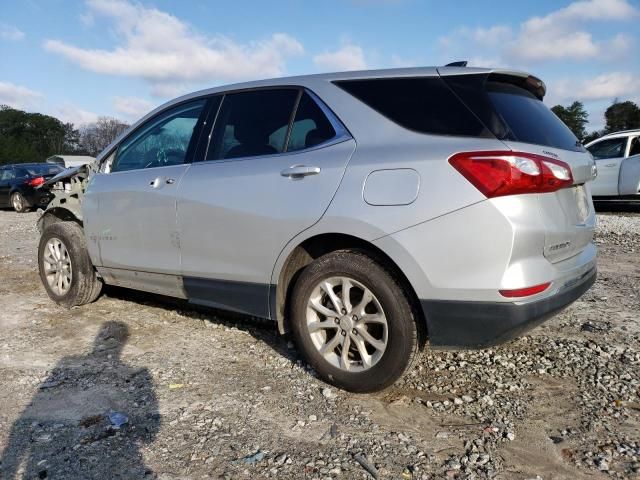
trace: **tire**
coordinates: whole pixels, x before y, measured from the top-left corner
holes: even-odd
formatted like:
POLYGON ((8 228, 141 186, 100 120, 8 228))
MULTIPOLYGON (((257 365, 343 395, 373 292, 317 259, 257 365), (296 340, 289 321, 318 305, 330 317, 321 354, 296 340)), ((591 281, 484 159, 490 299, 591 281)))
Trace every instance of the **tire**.
POLYGON ((40 239, 38 251, 38 261, 40 277, 48 296, 59 305, 69 308, 93 302, 98 298, 102 288, 102 281, 98 278, 89 256, 83 230, 76 222, 68 221, 52 223, 43 232, 40 239), (64 272, 64 278, 59 285, 55 271, 64 272), (56 250, 63 253, 56 257, 56 250), (61 258, 61 263, 56 262, 56 258, 61 258), (49 281, 53 280, 53 284, 49 281))
POLYGON ((399 282, 380 264, 365 254, 355 250, 342 250, 327 254, 317 259, 305 268, 294 286, 290 308, 292 333, 299 349, 307 361, 325 381, 345 390, 357 393, 379 391, 389 386, 402 376, 418 352, 418 331, 410 303, 399 282), (351 303, 352 309, 338 319, 329 315, 329 311, 335 311, 336 307, 327 289, 332 289, 345 311, 351 303), (350 292, 348 304, 343 303, 342 293, 345 289, 350 292), (366 288, 374 298, 368 303, 364 299, 366 288), (345 350, 341 347, 348 344, 347 358, 343 358, 345 350), (334 342, 344 342, 332 350, 334 342), (364 340, 364 355, 361 349, 364 340), (386 342, 386 347, 379 348, 386 342), (332 320, 335 326, 330 326, 332 320))
POLYGON ((11 196, 11 205, 15 211, 19 213, 23 213, 29 210, 30 206, 24 197, 20 192, 14 192, 11 196))

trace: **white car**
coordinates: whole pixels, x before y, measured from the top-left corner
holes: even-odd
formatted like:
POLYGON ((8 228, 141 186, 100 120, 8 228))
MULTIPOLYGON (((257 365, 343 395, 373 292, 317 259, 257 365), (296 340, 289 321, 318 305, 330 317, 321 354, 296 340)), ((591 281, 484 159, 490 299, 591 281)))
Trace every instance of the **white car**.
POLYGON ((617 132, 606 135, 586 145, 586 147, 595 159, 598 173, 596 178, 591 185, 592 197, 620 197, 640 200, 640 129, 617 132))

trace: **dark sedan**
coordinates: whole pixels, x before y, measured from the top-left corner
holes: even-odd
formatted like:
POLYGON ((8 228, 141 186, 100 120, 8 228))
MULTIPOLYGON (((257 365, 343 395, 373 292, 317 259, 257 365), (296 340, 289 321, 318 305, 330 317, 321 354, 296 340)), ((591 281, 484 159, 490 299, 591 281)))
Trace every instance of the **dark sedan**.
POLYGON ((52 196, 48 189, 41 189, 35 188, 41 185, 46 181, 64 170, 63 168, 55 164, 35 163, 22 164, 4 165, 0 166, 0 208, 7 207, 11 207, 18 212, 24 212, 32 208, 46 206, 52 198, 52 196))

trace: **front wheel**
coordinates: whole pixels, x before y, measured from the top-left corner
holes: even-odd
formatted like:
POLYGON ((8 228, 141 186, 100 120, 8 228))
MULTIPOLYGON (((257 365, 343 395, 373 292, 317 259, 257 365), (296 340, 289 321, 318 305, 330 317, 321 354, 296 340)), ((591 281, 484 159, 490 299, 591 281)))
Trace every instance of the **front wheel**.
POLYGON ((390 385, 404 373, 418 349, 417 328, 409 301, 397 280, 381 265, 365 254, 350 250, 342 250, 322 256, 305 268, 295 285, 292 296, 292 330, 298 347, 309 362, 324 380, 346 390, 354 392, 368 392, 381 390, 390 385))
POLYGON ((29 207, 28 203, 24 197, 20 192, 16 192, 11 195, 11 204, 14 210, 19 213, 23 213, 27 211, 29 207))
POLYGON ((68 308, 92 302, 99 296, 102 286, 102 282, 97 276, 88 254, 83 230, 77 223, 69 221, 52 223, 44 230, 40 239, 38 254, 39 271, 41 280, 49 297, 58 304, 68 308))

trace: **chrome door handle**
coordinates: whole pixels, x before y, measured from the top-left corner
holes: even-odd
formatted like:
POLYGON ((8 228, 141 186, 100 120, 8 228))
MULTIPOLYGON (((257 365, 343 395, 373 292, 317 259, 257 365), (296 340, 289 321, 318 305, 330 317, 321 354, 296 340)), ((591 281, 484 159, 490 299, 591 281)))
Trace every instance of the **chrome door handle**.
POLYGON ((160 188, 164 182, 165 185, 166 184, 170 185, 175 183, 175 179, 172 178, 158 177, 152 181, 148 184, 153 188, 160 188))
POLYGON ((307 176, 319 174, 321 170, 320 167, 312 167, 301 165, 294 165, 281 171, 281 176, 292 178, 301 178, 307 176))
POLYGON ((610 164, 603 165, 606 167, 614 167, 617 165, 614 163, 610 164))

